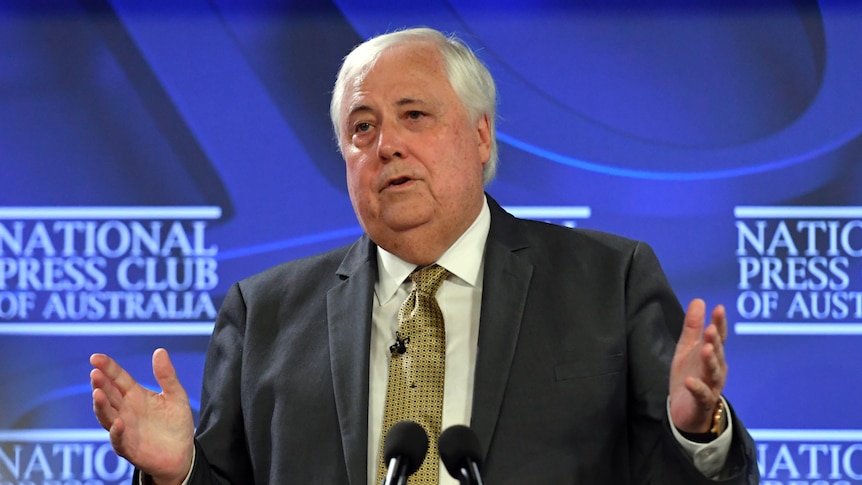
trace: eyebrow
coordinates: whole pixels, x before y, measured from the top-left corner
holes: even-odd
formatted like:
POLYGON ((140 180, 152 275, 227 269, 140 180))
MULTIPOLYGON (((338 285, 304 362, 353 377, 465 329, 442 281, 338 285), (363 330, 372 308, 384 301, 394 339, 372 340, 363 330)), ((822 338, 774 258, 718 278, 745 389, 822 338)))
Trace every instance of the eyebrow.
POLYGON ((414 98, 402 98, 395 102, 396 107, 397 106, 403 106, 413 104, 425 105, 428 104, 428 103, 420 99, 414 98))
POLYGON ((358 105, 356 106, 351 108, 348 114, 348 118, 359 112, 368 112, 372 111, 372 108, 368 105, 358 105))
MULTIPOLYGON (((427 105, 427 102, 417 98, 404 97, 397 100, 394 104, 399 107, 404 106, 415 104, 420 105, 427 105)), ((351 108, 348 114, 348 117, 360 112, 369 112, 374 110, 371 106, 363 104, 359 104, 351 108)))

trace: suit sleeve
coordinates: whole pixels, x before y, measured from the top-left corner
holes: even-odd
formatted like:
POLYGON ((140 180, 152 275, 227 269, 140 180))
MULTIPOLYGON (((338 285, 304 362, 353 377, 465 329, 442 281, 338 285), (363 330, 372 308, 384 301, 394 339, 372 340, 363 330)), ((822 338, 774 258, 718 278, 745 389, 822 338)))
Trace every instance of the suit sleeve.
POLYGON ((629 349, 630 399, 629 399, 632 483, 705 485, 720 483, 724 484, 757 485, 759 481, 754 444, 738 417, 734 415, 734 435, 726 463, 717 480, 711 480, 701 473, 673 436, 666 410, 670 365, 684 320, 684 313, 661 268, 656 256, 648 245, 639 243, 632 253, 626 285, 626 304, 627 338, 629 349))
POLYGON ((193 474, 190 481, 190 485, 217 484, 241 484, 253 483, 252 465, 247 446, 241 407, 243 348, 246 319, 246 306, 239 284, 234 284, 228 292, 219 312, 207 352, 203 381, 200 422, 196 434, 196 455, 193 474))

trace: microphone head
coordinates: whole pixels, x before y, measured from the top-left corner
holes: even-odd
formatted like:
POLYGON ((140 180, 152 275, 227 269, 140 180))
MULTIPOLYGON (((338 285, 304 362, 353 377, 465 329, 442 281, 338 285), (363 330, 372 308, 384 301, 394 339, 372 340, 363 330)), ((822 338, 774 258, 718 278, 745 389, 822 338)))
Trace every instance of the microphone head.
POLYGON ((428 437, 422 426, 415 422, 411 421, 401 421, 396 423, 391 427, 386 436, 384 442, 384 455, 385 463, 388 465, 391 459, 400 456, 405 462, 407 476, 413 474, 422 464, 428 449, 429 443, 428 437))
POLYGON ((477 436, 469 427, 462 425, 456 425, 448 428, 441 433, 438 443, 438 450, 441 458, 448 472, 453 478, 460 479, 461 476, 460 471, 462 468, 469 469, 469 461, 475 462, 477 466, 481 468, 481 447, 477 436))

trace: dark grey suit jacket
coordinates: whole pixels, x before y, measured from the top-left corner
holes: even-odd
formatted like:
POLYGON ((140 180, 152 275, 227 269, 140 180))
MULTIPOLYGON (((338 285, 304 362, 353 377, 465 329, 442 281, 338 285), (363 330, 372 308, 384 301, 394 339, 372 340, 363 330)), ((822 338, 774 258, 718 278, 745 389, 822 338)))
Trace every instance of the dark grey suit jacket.
MULTIPOLYGON (((696 469, 672 437, 666 415, 669 366, 684 314, 651 249, 647 245, 604 233, 515 219, 490 198, 491 226, 486 246, 484 283, 471 425, 486 452, 483 473, 487 484, 680 484, 719 483, 758 484, 754 444, 736 415, 732 448, 722 481, 708 481, 696 469)), ((193 483, 272 484, 366 484, 368 373, 373 287, 377 276, 376 247, 366 236, 352 245, 313 257, 283 264, 232 286, 222 306, 207 354, 193 483)))

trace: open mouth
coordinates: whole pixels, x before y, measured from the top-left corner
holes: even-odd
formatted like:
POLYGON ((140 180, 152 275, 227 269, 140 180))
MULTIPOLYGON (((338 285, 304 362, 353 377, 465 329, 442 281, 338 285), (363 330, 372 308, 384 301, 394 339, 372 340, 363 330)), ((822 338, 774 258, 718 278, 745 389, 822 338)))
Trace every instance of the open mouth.
POLYGON ((412 180, 407 177, 402 177, 393 180, 390 182, 390 186, 398 186, 408 182, 412 180))

